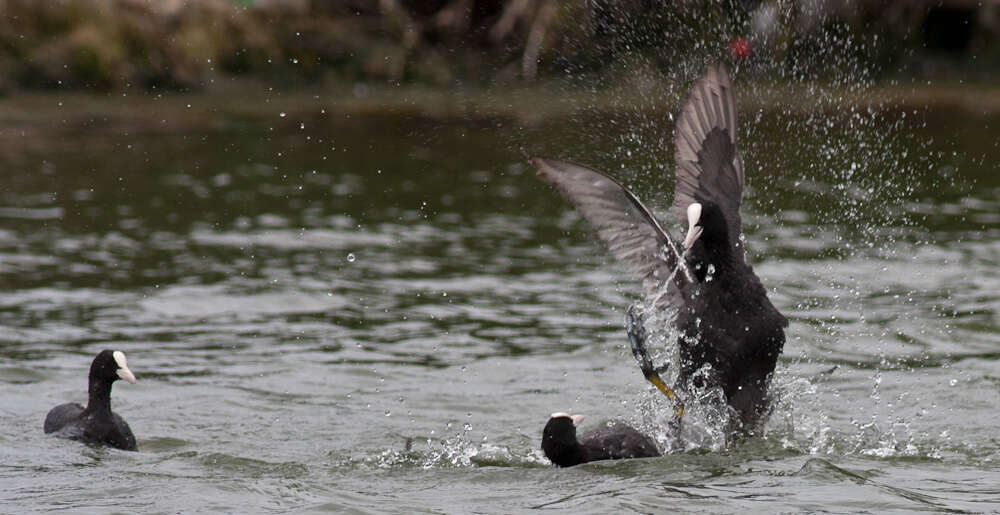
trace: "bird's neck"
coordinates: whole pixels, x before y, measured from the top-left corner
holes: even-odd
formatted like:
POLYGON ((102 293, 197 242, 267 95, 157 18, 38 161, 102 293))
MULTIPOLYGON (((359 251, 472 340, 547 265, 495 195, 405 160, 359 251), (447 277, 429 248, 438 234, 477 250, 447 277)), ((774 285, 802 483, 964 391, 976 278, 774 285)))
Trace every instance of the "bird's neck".
POLYGON ((86 411, 90 413, 111 414, 110 399, 111 388, 113 382, 108 380, 95 378, 89 382, 89 399, 86 411))
POLYGON ((732 267, 733 261, 732 257, 735 249, 730 248, 729 242, 706 242, 703 246, 703 251, 689 259, 689 265, 695 273, 700 282, 704 280, 709 276, 727 272, 732 267))
POLYGON ((586 462, 586 449, 582 446, 578 440, 574 438, 573 442, 565 441, 559 443, 557 452, 560 457, 562 462, 561 466, 574 466, 581 463, 586 462))

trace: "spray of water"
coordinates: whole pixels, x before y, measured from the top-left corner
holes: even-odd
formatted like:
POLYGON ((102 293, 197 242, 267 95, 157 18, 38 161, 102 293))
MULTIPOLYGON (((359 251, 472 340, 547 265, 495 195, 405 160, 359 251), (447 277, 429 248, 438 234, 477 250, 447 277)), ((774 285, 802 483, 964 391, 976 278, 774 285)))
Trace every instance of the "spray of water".
MULTIPOLYGON (((819 305, 832 315, 808 325, 792 322, 785 357, 773 379, 773 414, 762 435, 798 452, 906 456, 937 451, 921 445, 907 418, 894 407, 915 400, 904 396, 888 401, 879 394, 880 371, 874 367, 868 409, 847 428, 835 428, 821 399, 828 388, 822 377, 796 375, 799 366, 831 361, 824 358, 850 346, 871 358, 871 342, 877 343, 873 358, 899 368, 901 358, 890 351, 901 334, 884 325, 868 323, 870 299, 887 293, 863 274, 839 274, 847 262, 861 262, 864 268, 901 258, 921 241, 905 241, 918 221, 911 213, 913 192, 931 188, 942 156, 932 153, 929 142, 916 140, 909 132, 920 112, 896 109, 889 102, 869 100, 880 76, 878 35, 857 35, 824 2, 803 2, 796 13, 765 1, 754 11, 734 16, 738 9, 701 9, 661 13, 649 23, 687 27, 689 32, 667 36, 673 43, 650 41, 648 27, 617 23, 607 49, 614 80, 589 86, 595 94, 591 106, 605 114, 598 118, 582 113, 578 123, 588 128, 593 148, 607 149, 607 134, 615 134, 612 153, 578 158, 613 172, 662 213, 672 194, 673 109, 683 101, 689 82, 699 75, 705 63, 724 57, 731 61, 740 109, 739 139, 747 170, 744 217, 750 262, 781 262, 783 255, 815 257, 815 264, 803 273, 829 284, 830 296, 800 300, 791 309, 807 312, 819 305), (824 231, 794 239, 817 241, 812 248, 788 248, 781 243, 782 234, 799 230, 795 222, 804 220, 824 231), (743 36, 753 55, 739 55, 728 45, 743 36), (844 323, 841 313, 853 315, 852 323, 844 323)), ((695 393, 686 409, 684 429, 679 439, 666 429, 673 411, 669 401, 654 391, 641 401, 637 423, 655 435, 666 450, 722 449, 729 445, 724 429, 730 415, 720 408, 718 391, 695 393)), ((677 360, 676 339, 664 314, 646 309, 649 345, 659 362, 677 360)), ((587 70, 566 65, 572 88, 587 83, 587 70)), ((780 289, 781 277, 763 277, 767 286, 780 289)), ((900 292, 902 301, 913 297, 913 290, 900 292)), ((667 382, 675 381, 677 367, 671 368, 667 382)), ((914 327, 925 326, 921 320, 912 319, 914 327)), ((667 227, 680 227, 676 221, 667 221, 667 227)))

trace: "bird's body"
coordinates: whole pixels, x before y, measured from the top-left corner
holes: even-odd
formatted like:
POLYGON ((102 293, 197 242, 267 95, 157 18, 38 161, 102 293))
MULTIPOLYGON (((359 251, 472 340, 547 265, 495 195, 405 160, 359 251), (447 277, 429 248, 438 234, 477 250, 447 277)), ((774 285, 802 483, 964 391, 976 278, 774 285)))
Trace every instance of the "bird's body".
POLYGON ((704 268, 708 270, 701 281, 687 284, 679 292, 682 302, 674 317, 674 327, 679 333, 679 381, 682 390, 688 388, 687 381, 695 388, 718 386, 722 388, 728 403, 737 413, 740 421, 748 430, 766 414, 768 402, 768 384, 783 346, 785 319, 768 300, 762 285, 748 264, 733 265, 720 261, 690 267, 698 277, 704 268), (703 377, 697 374, 706 365, 710 366, 703 377))
POLYGON ((552 415, 543 432, 542 448, 548 458, 559 467, 567 467, 594 461, 654 457, 661 456, 654 440, 624 423, 613 423, 596 428, 584 433, 577 439, 576 426, 583 420, 581 415, 568 415, 564 413, 557 413, 552 415))
POLYGON ((121 351, 102 351, 92 363, 88 380, 89 399, 86 407, 76 403, 65 403, 52 408, 46 416, 43 426, 44 433, 88 443, 105 445, 125 450, 137 450, 136 440, 129 426, 122 417, 112 411, 110 405, 111 385, 117 380, 122 378, 134 384, 135 378, 127 366, 125 356, 121 351))
MULTIPOLYGON (((642 283, 654 309, 669 313, 668 319, 678 334, 680 360, 677 387, 682 393, 695 388, 722 388, 728 405, 736 411, 738 424, 746 432, 767 416, 769 382, 784 343, 784 329, 789 323, 769 301, 764 287, 745 258, 740 210, 744 185, 743 161, 736 144, 736 116, 732 85, 724 67, 713 64, 695 84, 678 120, 674 137, 677 182, 671 212, 688 230, 682 246, 675 243, 654 215, 632 192, 604 173, 577 164, 546 158, 532 158, 540 176, 554 186, 591 223, 613 254, 642 283)), ((643 339, 630 332, 637 358, 645 352, 643 339)), ((661 389, 667 390, 650 377, 653 371, 647 356, 643 372, 661 389)))
POLYGON ((53 433, 57 436, 85 442, 105 445, 125 450, 136 450, 136 440, 130 428, 123 418, 110 410, 104 413, 98 412, 87 413, 85 408, 81 405, 76 403, 67 403, 57 406, 50 411, 44 421, 44 433, 53 433))

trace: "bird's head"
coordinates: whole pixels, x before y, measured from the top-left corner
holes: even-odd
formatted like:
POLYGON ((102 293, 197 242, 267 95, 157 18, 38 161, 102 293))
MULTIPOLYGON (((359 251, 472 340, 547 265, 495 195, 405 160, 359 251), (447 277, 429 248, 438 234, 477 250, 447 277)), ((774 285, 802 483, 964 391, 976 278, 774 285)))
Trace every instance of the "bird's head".
POLYGON ((122 379, 134 384, 136 380, 135 376, 128 367, 126 357, 124 352, 116 350, 104 350, 95 357, 90 370, 90 376, 111 383, 119 379, 122 379))

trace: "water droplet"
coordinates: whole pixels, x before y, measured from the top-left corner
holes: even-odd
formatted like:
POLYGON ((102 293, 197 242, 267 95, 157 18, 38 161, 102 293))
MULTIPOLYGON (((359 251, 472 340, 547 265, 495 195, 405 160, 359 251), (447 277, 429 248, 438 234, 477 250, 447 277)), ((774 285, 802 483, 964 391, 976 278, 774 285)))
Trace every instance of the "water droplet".
POLYGON ((352 262, 351 263, 355 262, 356 258, 356 257, 353 253, 349 253, 346 258, 348 262, 352 262))

